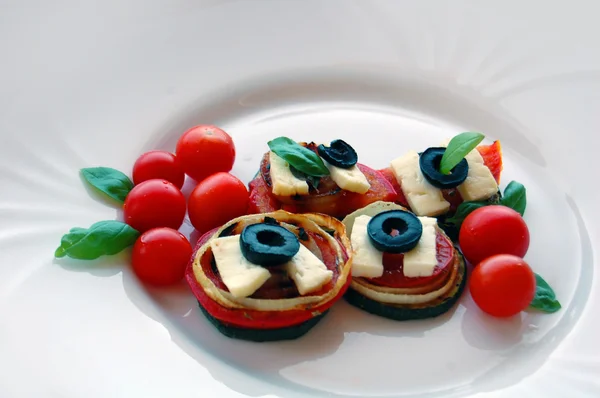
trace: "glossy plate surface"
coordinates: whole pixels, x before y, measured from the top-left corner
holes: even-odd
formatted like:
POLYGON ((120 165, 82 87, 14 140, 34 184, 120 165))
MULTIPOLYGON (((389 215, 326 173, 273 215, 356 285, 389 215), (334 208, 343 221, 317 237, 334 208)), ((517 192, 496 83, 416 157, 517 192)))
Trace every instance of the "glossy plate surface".
MULTIPOLYGON (((597 2, 507 1, 490 6, 480 2, 304 1, 300 2, 187 0, 159 2, 109 0, 95 4, 60 2, 11 2, 0 6, 0 267, 0 397, 122 397, 211 396, 226 397, 379 396, 402 397, 600 397, 599 293, 598 259, 600 244, 597 171, 600 123, 600 27, 596 20, 600 6, 597 2), (233 173, 248 182, 254 174, 269 139, 283 134, 299 140, 325 141, 341 137, 357 149, 361 163, 382 168, 406 150, 424 148, 462 131, 483 131, 489 140, 500 139, 504 149, 503 187, 514 178, 527 186, 528 206, 525 218, 532 234, 527 260, 555 289, 564 309, 553 315, 526 313, 507 321, 482 315, 467 293, 450 313, 434 320, 399 323, 374 317, 340 302, 306 337, 289 343, 255 344, 222 338, 204 318, 185 284, 167 289, 146 288, 131 274, 127 253, 87 263, 53 258, 54 250, 67 229, 121 216, 119 211, 85 188, 77 171, 83 167, 106 165, 128 173, 138 155, 149 149, 173 150, 180 133, 201 122, 217 124, 234 137, 238 153, 233 173)), ((193 230, 186 224, 181 230, 189 235, 193 230)))

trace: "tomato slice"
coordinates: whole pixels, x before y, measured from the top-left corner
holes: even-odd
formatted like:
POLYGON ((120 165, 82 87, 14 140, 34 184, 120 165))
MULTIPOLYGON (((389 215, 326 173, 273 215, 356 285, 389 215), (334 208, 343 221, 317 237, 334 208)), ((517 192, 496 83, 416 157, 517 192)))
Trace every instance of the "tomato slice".
MULTIPOLYGON (((191 266, 187 268, 186 278, 196 298, 199 302, 207 311, 212 316, 227 325, 247 328, 252 329, 275 329, 299 324, 304 322, 323 312, 331 306, 335 300, 333 300, 320 307, 317 307, 310 310, 264 311, 260 311, 241 308, 228 308, 221 305, 209 297, 195 279, 191 266)), ((352 279, 348 278, 348 282, 352 279)))
POLYGON ((272 212, 280 209, 281 205, 271 194, 270 186, 269 188, 262 177, 259 175, 250 182, 249 187, 250 192, 248 214, 254 214, 272 212))
POLYGON ((485 164, 490 170, 492 174, 496 180, 499 185, 500 181, 500 177, 503 169, 502 153, 501 144, 498 140, 489 145, 481 145, 477 147, 477 149, 483 158, 485 164))
POLYGON ((391 184, 397 194, 396 199, 393 201, 405 207, 409 208, 408 202, 401 188, 400 184, 397 180, 390 167, 384 169, 378 170, 381 175, 391 184))
POLYGON ((361 194, 342 190, 337 208, 332 215, 341 218, 352 212, 357 210, 377 201, 392 201, 397 197, 397 193, 391 184, 377 171, 361 164, 357 164, 357 166, 365 176, 371 186, 369 190, 365 194, 361 194))
POLYGON ((384 253, 383 258, 384 272, 381 277, 368 279, 372 284, 393 288, 413 288, 421 286, 432 285, 445 280, 450 275, 454 257, 454 248, 452 242, 438 231, 436 238, 436 254, 438 263, 436 266, 432 275, 427 277, 405 277, 403 273, 403 260, 404 254, 400 254, 384 253))
POLYGON ((270 185, 270 177, 268 167, 268 158, 266 154, 261 164, 261 173, 250 184, 250 200, 249 213, 256 213, 268 212, 280 209, 295 213, 316 212, 330 215, 341 219, 348 214, 371 203, 378 201, 395 201, 397 193, 393 186, 377 171, 361 164, 356 165, 362 171, 371 186, 368 192, 364 194, 360 194, 340 189, 329 177, 322 178, 318 191, 311 191, 310 195, 284 198, 278 198, 286 201, 283 203, 273 195, 270 185))
MULTIPOLYGON (((273 329, 300 324, 327 310, 338 300, 342 297, 351 282, 350 277, 335 298, 322 305, 308 309, 304 309, 280 311, 261 311, 249 309, 224 307, 210 298, 196 280, 193 271, 193 265, 194 254, 186 270, 186 279, 194 295, 204 308, 215 318, 228 325, 254 329, 273 329)), ((324 262, 329 269, 335 270, 333 280, 337 280, 339 274, 335 262, 335 254, 333 250, 321 236, 315 240, 322 253, 324 262)), ((203 262, 203 269, 212 281, 216 283, 219 288, 226 290, 225 286, 209 264, 208 269, 203 262)), ((198 241, 195 252, 215 233, 217 228, 203 235, 198 241)), ((312 294, 322 294, 333 287, 333 282, 323 287, 322 291, 312 294)))

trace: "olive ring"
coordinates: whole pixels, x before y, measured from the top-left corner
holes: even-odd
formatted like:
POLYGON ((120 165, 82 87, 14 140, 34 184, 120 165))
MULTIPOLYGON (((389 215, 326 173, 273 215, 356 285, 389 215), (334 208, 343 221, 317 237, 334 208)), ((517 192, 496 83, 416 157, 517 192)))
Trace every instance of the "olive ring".
POLYGON ((390 210, 378 214, 370 220, 367 227, 367 231, 372 244, 379 250, 383 252, 394 253, 401 253, 406 252, 414 248, 418 243, 421 237, 423 228, 420 220, 412 213, 402 210, 390 210), (394 230, 398 234, 391 235, 394 230))
POLYGON ((469 167, 467 160, 463 158, 451 171, 449 174, 444 174, 439 171, 440 163, 446 148, 431 147, 427 149, 420 155, 419 162, 420 168, 422 173, 429 183, 435 187, 441 189, 448 189, 456 187, 464 182, 467 177, 469 167))
POLYGON ((356 164, 358 160, 358 155, 351 145, 340 139, 332 140, 329 147, 322 145, 324 144, 319 145, 317 149, 320 156, 333 166, 346 169, 350 168, 356 164))
POLYGON ((293 256, 297 254, 300 248, 300 244, 296 235, 285 228, 281 226, 272 224, 259 223, 246 226, 242 231, 240 237, 240 247, 243 255, 249 262, 267 267, 280 265, 289 261, 293 256))

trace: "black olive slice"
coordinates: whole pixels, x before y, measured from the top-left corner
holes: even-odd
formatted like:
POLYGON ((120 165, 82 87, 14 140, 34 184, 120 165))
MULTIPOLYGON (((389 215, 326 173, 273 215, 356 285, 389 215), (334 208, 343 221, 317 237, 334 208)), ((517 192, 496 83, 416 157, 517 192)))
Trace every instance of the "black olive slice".
POLYGON ((440 147, 427 148, 420 156, 419 161, 421 171, 429 183, 435 187, 442 189, 448 189, 456 187, 464 182, 468 173, 468 164, 466 159, 462 159, 451 171, 449 174, 442 174, 439 170, 440 163, 446 148, 440 147))
POLYGON ((241 233, 240 238, 240 246, 242 253, 247 260, 255 264, 267 267, 280 265, 285 263, 291 259, 300 249, 300 244, 296 235, 282 226, 271 224, 258 223, 246 226, 241 233))
POLYGON ((334 166, 347 169, 350 168, 356 164, 358 160, 357 154, 353 147, 341 139, 331 141, 329 148, 322 144, 317 147, 319 155, 329 163, 334 166))
POLYGON ((418 218, 412 213, 402 210, 390 210, 378 214, 369 221, 367 228, 368 235, 373 245, 380 251, 391 253, 401 253, 406 252, 414 248, 420 239, 422 234, 422 224, 418 218))

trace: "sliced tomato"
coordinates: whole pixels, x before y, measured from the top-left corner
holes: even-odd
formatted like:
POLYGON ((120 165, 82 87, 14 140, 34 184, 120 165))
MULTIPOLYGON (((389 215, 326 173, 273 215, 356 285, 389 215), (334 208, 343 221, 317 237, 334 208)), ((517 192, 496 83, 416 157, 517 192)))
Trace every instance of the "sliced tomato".
MULTIPOLYGON (((256 329, 273 329, 297 325, 315 317, 330 308, 346 291, 351 281, 350 277, 335 298, 322 305, 308 309, 277 311, 261 311, 249 309, 224 307, 210 298, 196 280, 193 271, 193 265, 194 253, 186 271, 186 278, 195 296, 200 303, 211 315, 227 325, 256 329)), ((324 263, 331 269, 337 269, 334 263, 335 255, 332 248, 322 239, 315 239, 322 252, 324 263)), ((208 270, 203 263, 203 269, 219 288, 226 290, 225 286, 210 265, 208 270)), ((203 235, 198 242, 195 251, 196 251, 215 233, 217 228, 203 235)), ((322 290, 332 289, 333 281, 329 286, 325 286, 322 290)), ((336 280, 339 275, 336 270, 333 280, 336 280)), ((321 295, 323 292, 314 292, 321 295)))
POLYGON ((501 144, 498 140, 490 145, 481 145, 477 147, 477 149, 483 158, 485 165, 489 168, 492 173, 498 184, 500 183, 500 178, 503 168, 502 153, 501 144))
POLYGON ((377 201, 392 201, 397 197, 397 193, 391 184, 377 171, 361 164, 357 164, 358 167, 365 176, 371 186, 367 193, 363 194, 356 193, 343 190, 338 203, 336 211, 332 212, 334 217, 343 217, 350 213, 377 201))
POLYGON ((228 308, 221 305, 207 296, 203 289, 195 280, 193 272, 187 272, 186 277, 196 298, 209 314, 223 323, 227 325, 247 328, 252 329, 275 329, 299 324, 311 319, 329 308, 334 303, 330 301, 327 306, 324 306, 310 310, 264 311, 260 311, 241 308, 228 308))
POLYGON ((459 192, 456 188, 453 188, 449 189, 442 189, 442 194, 445 200, 450 203, 449 213, 453 213, 463 201, 463 200, 459 192))
POLYGON ((280 209, 281 205, 271 194, 271 189, 265 182, 260 174, 252 180, 249 185, 250 194, 248 212, 250 214, 254 214, 272 212, 280 209))
POLYGON ((452 242, 446 237, 442 233, 438 232, 436 238, 437 264, 432 275, 427 277, 405 277, 403 271, 403 254, 384 253, 383 258, 384 272, 382 276, 377 278, 369 278, 369 282, 376 285, 394 288, 415 288, 421 286, 437 285, 438 284, 443 285, 446 279, 450 274, 452 267, 454 255, 454 248, 452 242))
POLYGON ((400 183, 397 180, 390 167, 383 169, 379 170, 380 174, 390 183, 398 195, 394 201, 395 202, 405 207, 409 208, 408 202, 402 191, 400 183))
POLYGON ((363 173, 371 186, 368 192, 364 194, 360 194, 340 189, 328 176, 321 179, 318 190, 312 190, 309 195, 289 197, 277 197, 272 194, 267 156, 265 156, 261 164, 261 176, 257 176, 250 184, 250 213, 258 213, 272 211, 279 209, 283 209, 290 212, 299 213, 313 212, 327 214, 335 217, 342 218, 348 214, 369 204, 378 201, 394 201, 397 196, 396 190, 379 172, 359 163, 357 166, 363 173))

